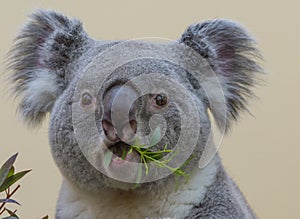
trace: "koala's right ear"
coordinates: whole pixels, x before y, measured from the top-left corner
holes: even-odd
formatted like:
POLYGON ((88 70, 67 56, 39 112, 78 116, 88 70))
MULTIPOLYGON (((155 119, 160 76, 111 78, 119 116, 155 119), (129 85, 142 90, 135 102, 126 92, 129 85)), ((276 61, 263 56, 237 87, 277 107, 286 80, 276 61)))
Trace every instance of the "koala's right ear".
POLYGON ((84 31, 80 22, 75 19, 71 19, 52 11, 41 10, 30 16, 31 20, 26 24, 17 37, 9 55, 9 69, 13 71, 11 76, 11 80, 14 84, 13 88, 13 92, 17 96, 21 96, 21 101, 18 108, 20 113, 28 125, 33 126, 40 124, 47 112, 50 112, 55 102, 58 97, 68 85, 71 77, 71 64, 75 62, 89 47, 91 40, 84 31))

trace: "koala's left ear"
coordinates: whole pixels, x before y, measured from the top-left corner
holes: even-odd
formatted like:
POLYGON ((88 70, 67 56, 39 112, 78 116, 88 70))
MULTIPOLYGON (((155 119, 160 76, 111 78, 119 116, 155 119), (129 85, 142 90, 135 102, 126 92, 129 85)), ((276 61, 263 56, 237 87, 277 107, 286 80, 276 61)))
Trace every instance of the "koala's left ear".
POLYGON ((30 17, 31 19, 20 32, 10 53, 9 60, 9 67, 13 72, 10 80, 14 83, 13 92, 18 96, 20 95, 22 99, 19 105, 19 111, 27 124, 32 126, 40 124, 47 112, 51 111, 55 101, 67 86, 72 77, 72 70, 74 71, 76 61, 89 47, 91 40, 84 31, 80 22, 75 19, 70 19, 53 11, 42 10, 35 13, 30 17))
MULTIPOLYGON (((189 26, 181 37, 180 42, 190 47, 199 53, 207 61, 216 74, 221 84, 225 98, 226 104, 226 130, 229 128, 231 121, 237 119, 240 111, 246 109, 247 99, 254 95, 250 88, 257 82, 256 77, 258 72, 262 72, 262 70, 258 63, 261 58, 259 51, 255 47, 255 42, 249 35, 245 29, 238 24, 229 20, 217 19, 189 26)), ((223 119, 219 116, 224 113, 218 112, 218 109, 208 106, 211 110, 219 126, 223 126, 223 119)))

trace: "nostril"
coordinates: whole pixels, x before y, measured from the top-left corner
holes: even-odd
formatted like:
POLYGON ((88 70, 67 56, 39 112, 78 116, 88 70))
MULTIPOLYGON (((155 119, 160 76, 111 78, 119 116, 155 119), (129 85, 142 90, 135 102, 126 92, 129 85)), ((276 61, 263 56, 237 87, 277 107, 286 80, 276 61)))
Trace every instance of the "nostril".
POLYGON ((102 124, 103 130, 105 134, 110 141, 117 141, 119 139, 117 135, 116 131, 112 124, 107 120, 102 120, 102 124))
POLYGON ((127 143, 132 141, 137 131, 137 124, 136 120, 130 120, 128 124, 128 122, 122 126, 122 136, 120 136, 121 140, 127 143))
POLYGON ((138 132, 137 131, 137 124, 136 120, 130 120, 129 122, 130 126, 134 133, 138 132))
POLYGON ((119 140, 121 140, 127 142, 132 140, 134 136, 137 131, 137 124, 136 120, 131 120, 125 124, 121 125, 118 130, 115 128, 111 122, 105 119, 103 121, 102 119, 102 124, 103 130, 107 138, 111 141, 115 142, 119 140))

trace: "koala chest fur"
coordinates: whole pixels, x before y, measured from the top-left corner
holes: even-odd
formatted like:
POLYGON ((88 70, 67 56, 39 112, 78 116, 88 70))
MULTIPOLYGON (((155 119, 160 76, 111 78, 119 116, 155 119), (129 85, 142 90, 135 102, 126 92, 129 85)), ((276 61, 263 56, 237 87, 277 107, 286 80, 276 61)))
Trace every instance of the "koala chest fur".
POLYGON ((92 219, 111 218, 130 218, 134 219, 147 218, 190 218, 188 216, 191 209, 203 200, 207 190, 207 188, 213 184, 219 167, 215 159, 211 164, 201 171, 196 171, 191 175, 191 179, 183 186, 175 188, 175 182, 171 183, 159 192, 150 192, 140 195, 125 191, 104 189, 96 195, 84 194, 68 182, 66 180, 63 184, 58 204, 57 218, 88 218, 92 219))
POLYGON ((116 41, 94 40, 84 31, 81 22, 76 19, 71 19, 55 12, 42 10, 34 13, 29 21, 20 32, 11 51, 9 67, 12 72, 11 77, 14 93, 21 98, 18 110, 28 125, 36 126, 40 124, 45 116, 50 112, 49 140, 53 157, 63 177, 63 183, 57 205, 56 219, 141 218, 195 218, 211 219, 215 218, 230 219, 256 218, 237 186, 226 173, 216 150, 217 146, 213 142, 212 123, 215 122, 222 136, 227 133, 232 122, 237 119, 241 111, 246 110, 247 100, 254 95, 252 89, 257 80, 257 74, 262 72, 259 62, 261 56, 255 46, 255 42, 244 28, 233 21, 220 19, 190 25, 178 40, 165 43, 154 43, 136 40, 128 41, 116 41))
POLYGON ((214 159, 207 167, 201 171, 197 171, 191 175, 189 182, 175 189, 174 182, 166 186, 163 190, 156 193, 147 193, 139 195, 124 191, 117 190, 109 190, 105 189, 96 195, 84 194, 68 182, 64 181, 61 189, 56 218, 88 218, 92 219, 111 218, 130 218, 134 219, 147 218, 169 218, 176 219, 183 218, 187 219, 206 218, 240 218, 255 219, 257 218, 236 186, 226 174, 220 165, 218 159, 214 159), (226 200, 219 196, 223 194, 226 195, 226 200), (219 180, 217 175, 222 175, 219 180), (205 204, 205 199, 210 199, 205 204))

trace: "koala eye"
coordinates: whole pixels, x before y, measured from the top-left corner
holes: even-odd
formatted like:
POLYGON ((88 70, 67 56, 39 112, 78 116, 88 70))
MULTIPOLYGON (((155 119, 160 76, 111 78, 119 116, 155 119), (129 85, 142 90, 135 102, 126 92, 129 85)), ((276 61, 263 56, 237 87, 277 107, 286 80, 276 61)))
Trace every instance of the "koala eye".
POLYGON ((161 107, 166 105, 168 103, 168 99, 166 95, 162 93, 157 95, 156 95, 154 99, 156 104, 156 105, 161 106, 161 107))
POLYGON ((92 95, 86 92, 82 94, 81 100, 81 104, 84 106, 89 106, 93 103, 94 99, 92 95))

